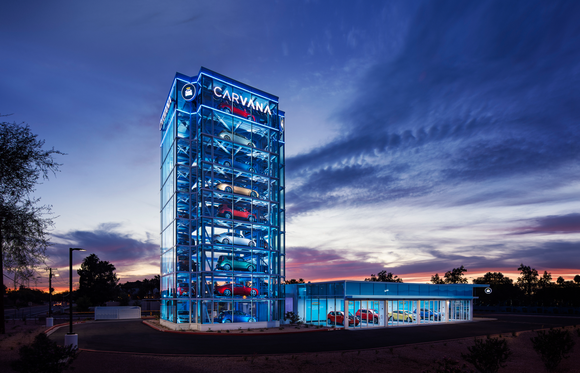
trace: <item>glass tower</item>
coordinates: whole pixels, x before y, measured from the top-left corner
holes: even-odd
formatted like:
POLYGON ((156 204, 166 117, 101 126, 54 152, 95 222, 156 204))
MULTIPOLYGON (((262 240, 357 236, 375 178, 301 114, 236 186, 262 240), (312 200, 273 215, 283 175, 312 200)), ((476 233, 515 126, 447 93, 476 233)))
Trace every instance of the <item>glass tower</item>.
POLYGON ((284 306, 285 249, 284 156, 284 113, 278 109, 278 97, 272 95, 226 77, 202 67, 197 76, 191 77, 177 73, 174 80, 160 120, 161 144, 161 319, 163 324, 176 329, 217 329, 219 324, 254 322, 256 326, 276 326, 283 316, 284 306))

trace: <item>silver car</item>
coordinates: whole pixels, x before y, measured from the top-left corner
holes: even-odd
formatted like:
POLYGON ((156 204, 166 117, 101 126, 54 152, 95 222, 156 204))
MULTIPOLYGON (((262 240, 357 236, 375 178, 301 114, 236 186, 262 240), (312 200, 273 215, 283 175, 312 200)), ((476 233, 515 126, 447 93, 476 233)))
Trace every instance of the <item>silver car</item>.
POLYGON ((255 147, 255 145, 252 141, 241 135, 234 133, 233 133, 226 131, 221 131, 218 136, 223 139, 225 140, 232 141, 239 144, 246 145, 251 147, 255 147))
POLYGON ((228 232, 217 235, 213 235, 213 242, 227 245, 231 244, 240 245, 246 245, 252 247, 256 247, 256 241, 253 239, 249 239, 238 233, 228 232))

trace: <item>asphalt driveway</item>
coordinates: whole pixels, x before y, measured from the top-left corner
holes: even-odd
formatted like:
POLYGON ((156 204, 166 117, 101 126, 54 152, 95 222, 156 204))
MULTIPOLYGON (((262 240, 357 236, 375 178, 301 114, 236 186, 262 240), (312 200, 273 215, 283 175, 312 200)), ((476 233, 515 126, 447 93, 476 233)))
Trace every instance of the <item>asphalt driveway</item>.
MULTIPOLYGON (((476 322, 452 324, 426 325, 407 327, 380 328, 365 330, 348 331, 344 330, 264 335, 257 334, 233 335, 222 333, 213 335, 203 334, 188 334, 161 332, 143 324, 141 320, 98 321, 75 325, 73 331, 79 335, 79 345, 80 349, 153 354, 200 355, 209 356, 213 355, 228 356, 255 354, 308 353, 314 352, 369 349, 409 344, 422 343, 495 334, 505 334, 513 332, 580 324, 580 317, 549 316, 504 315, 484 315, 490 319, 480 319, 476 322)), ((68 327, 61 327, 50 335, 51 339, 62 345, 68 327)))

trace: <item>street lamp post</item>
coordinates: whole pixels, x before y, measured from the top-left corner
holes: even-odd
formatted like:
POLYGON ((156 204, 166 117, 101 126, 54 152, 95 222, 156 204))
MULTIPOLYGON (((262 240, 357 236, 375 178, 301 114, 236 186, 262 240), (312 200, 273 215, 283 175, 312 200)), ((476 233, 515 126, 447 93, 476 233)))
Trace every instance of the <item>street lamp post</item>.
POLYGON ((53 275, 52 270, 52 268, 48 268, 49 270, 49 308, 48 317, 46 320, 46 327, 51 327, 53 326, 52 307, 52 289, 51 280, 53 276, 58 276, 58 274, 53 275))
POLYGON ((78 348, 78 335, 73 333, 73 321, 72 314, 73 316, 72 307, 72 285, 73 281, 72 268, 72 263, 73 251, 87 251, 81 248, 69 248, 69 332, 65 336, 65 346, 73 345, 76 348, 78 348))

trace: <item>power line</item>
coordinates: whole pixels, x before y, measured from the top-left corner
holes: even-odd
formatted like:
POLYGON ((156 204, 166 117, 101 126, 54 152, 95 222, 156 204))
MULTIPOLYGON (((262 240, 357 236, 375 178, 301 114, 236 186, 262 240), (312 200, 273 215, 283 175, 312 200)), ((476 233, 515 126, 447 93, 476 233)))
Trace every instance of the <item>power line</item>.
POLYGON ((7 278, 11 281, 13 281, 13 282, 18 284, 19 285, 24 286, 24 284, 22 283, 20 283, 13 279, 9 277, 5 274, 2 275, 7 278))

